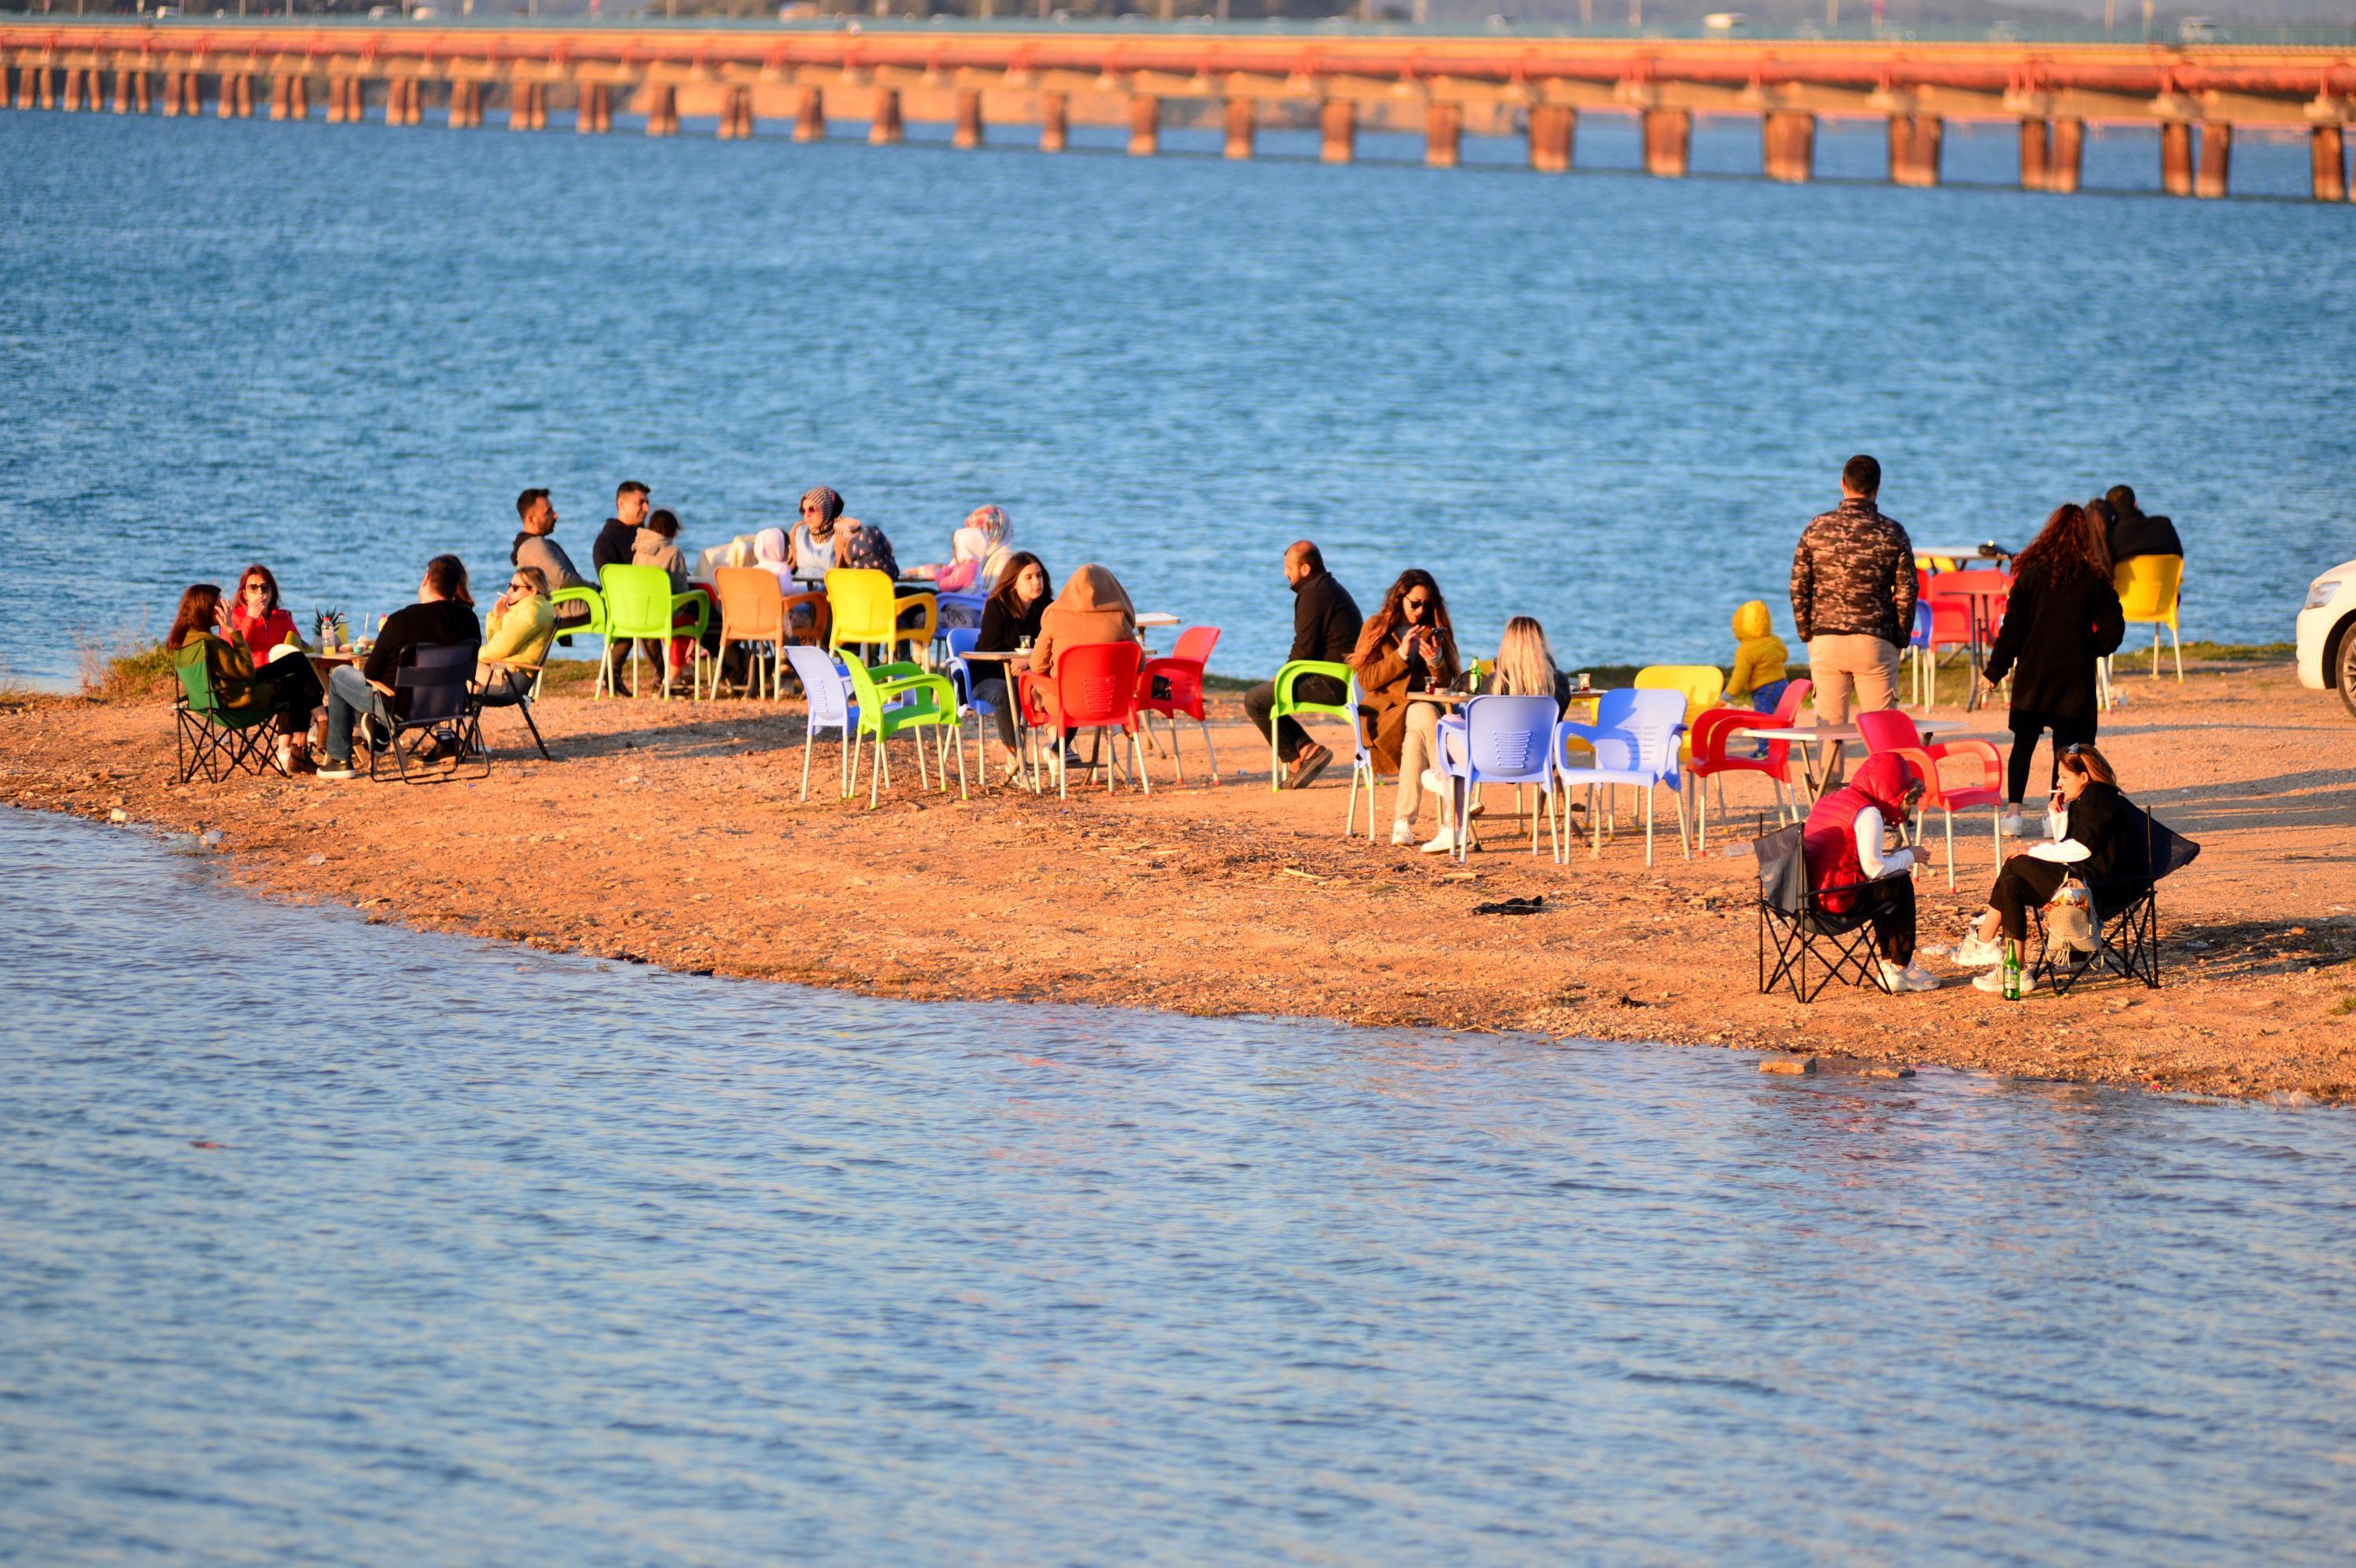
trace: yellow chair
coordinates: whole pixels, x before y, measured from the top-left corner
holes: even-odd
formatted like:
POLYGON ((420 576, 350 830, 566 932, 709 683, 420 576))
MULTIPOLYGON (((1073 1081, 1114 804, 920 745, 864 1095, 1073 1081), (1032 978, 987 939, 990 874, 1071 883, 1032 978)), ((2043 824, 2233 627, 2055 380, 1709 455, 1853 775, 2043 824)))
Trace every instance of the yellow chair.
POLYGON ((1725 689, 1725 674, 1713 666, 1650 666, 1637 671, 1633 686, 1639 690, 1676 690, 1686 696, 1687 737, 1680 741, 1680 762, 1691 760, 1690 728, 1701 714, 1718 706, 1725 689))
POLYGON ((2149 624, 2154 626, 2153 678, 2159 675, 2160 627, 2167 627, 2174 651, 2176 677, 2180 685, 2182 677, 2179 612, 2183 560, 2179 555, 2134 556, 2116 563, 2113 580, 2128 624, 2149 624))
POLYGON ((928 594, 896 598, 894 579, 887 573, 874 570, 840 568, 828 571, 825 578, 830 625, 827 645, 830 653, 850 646, 880 646, 888 660, 901 641, 915 641, 919 648, 928 646, 936 623, 937 603, 928 594), (920 603, 928 607, 925 625, 903 631, 896 624, 901 611, 920 603))

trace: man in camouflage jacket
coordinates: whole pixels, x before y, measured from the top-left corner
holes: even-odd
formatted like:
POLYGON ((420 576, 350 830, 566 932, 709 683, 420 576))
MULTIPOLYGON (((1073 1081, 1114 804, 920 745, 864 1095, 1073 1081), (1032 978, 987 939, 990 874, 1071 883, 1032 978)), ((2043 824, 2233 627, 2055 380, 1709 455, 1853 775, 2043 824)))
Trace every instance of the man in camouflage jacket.
MULTIPOLYGON (((1901 652, 1912 634, 1917 589, 1913 549, 1904 527, 1879 513, 1875 503, 1881 474, 1875 458, 1858 454, 1844 465, 1841 506, 1811 520, 1799 539, 1792 563, 1791 595, 1796 631, 1807 646, 1815 710, 1822 723, 1843 724, 1856 713, 1894 708, 1901 652)), ((1824 741, 1820 773, 1827 789, 1842 777, 1842 751, 1839 741, 1824 741)))

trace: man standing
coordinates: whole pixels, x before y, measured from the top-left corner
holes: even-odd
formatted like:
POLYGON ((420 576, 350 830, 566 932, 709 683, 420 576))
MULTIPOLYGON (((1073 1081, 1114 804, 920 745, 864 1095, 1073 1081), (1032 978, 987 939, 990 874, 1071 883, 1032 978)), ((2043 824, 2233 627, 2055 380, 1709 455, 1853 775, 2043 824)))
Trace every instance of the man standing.
MULTIPOLYGON (((1283 561, 1287 581, 1296 596, 1294 635, 1287 662, 1307 660, 1345 663, 1358 640, 1363 615, 1346 591, 1326 569, 1317 545, 1301 539, 1289 546, 1283 561)), ((1287 715, 1274 732, 1277 753, 1288 766, 1278 783, 1286 789, 1304 788, 1333 760, 1331 750, 1312 741, 1298 721, 1287 715)), ((1292 693, 1296 699, 1337 705, 1347 701, 1346 684, 1328 676, 1307 676, 1296 682, 1292 693)), ((1270 735, 1275 688, 1273 680, 1255 686, 1245 697, 1245 710, 1265 738, 1270 735)))
MULTIPOLYGON (((546 488, 534 488, 522 491, 516 501, 520 529, 511 545, 511 563, 518 567, 533 567, 541 571, 551 591, 588 586, 562 546, 552 538, 559 517, 546 488)), ((586 606, 575 603, 564 605, 556 618, 560 631, 584 624, 590 616, 586 606)))
POLYGON ((633 560, 637 532, 648 515, 650 504, 649 488, 637 481, 626 481, 616 489, 616 516, 607 519, 593 544, 593 568, 601 573, 607 565, 629 565, 633 560))
MULTIPOLYGON (((1843 499, 1837 510, 1817 516, 1804 528, 1794 551, 1790 590, 1796 630, 1807 647, 1815 713, 1823 724, 1847 724, 1853 713, 1893 709, 1902 648, 1911 638, 1917 592, 1913 549, 1903 527, 1877 509, 1880 466, 1872 456, 1859 454, 1847 460, 1841 477, 1843 499)), ((1841 741, 1829 740, 1821 744, 1821 778, 1827 790, 1840 782, 1843 771, 1841 741)))

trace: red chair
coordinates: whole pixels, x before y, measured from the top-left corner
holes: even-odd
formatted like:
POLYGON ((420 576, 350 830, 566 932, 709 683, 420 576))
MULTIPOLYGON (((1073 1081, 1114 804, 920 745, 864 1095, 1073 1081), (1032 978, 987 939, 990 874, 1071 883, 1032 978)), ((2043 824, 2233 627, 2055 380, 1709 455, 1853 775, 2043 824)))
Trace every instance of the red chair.
MULTIPOLYGON (((1976 680, 2002 622, 2013 581, 2010 575, 1997 569, 1975 569, 1940 574, 1932 580, 1934 645, 1940 642, 1941 617, 1960 616, 1965 629, 1962 640, 1972 651, 1972 673, 1976 680)), ((1976 705, 1976 688, 1966 698, 1966 709, 1976 705)))
POLYGON ((1723 708, 1708 709, 1695 719, 1688 734, 1693 753, 1686 771, 1695 779, 1701 847, 1707 848, 1708 781, 1719 778, 1719 808, 1724 816, 1723 776, 1729 773, 1760 773, 1770 777, 1774 785, 1779 822, 1794 816, 1797 788, 1787 798, 1786 786, 1792 784, 1790 763, 1793 742, 1783 741, 1768 741, 1764 757, 1728 756, 1725 752, 1733 731, 1749 726, 1789 727, 1796 723, 1797 713, 1812 693, 1812 683, 1804 677, 1789 680, 1772 717, 1749 709, 1723 708))
POLYGON ((2002 865, 2003 756, 1994 742, 1970 738, 1926 746, 1912 718, 1898 709, 1858 714, 1857 721, 1869 754, 1890 752, 1904 758, 1913 774, 1924 781, 1924 806, 1941 808, 1944 821, 1946 869, 1950 891, 1954 887, 1952 812, 1987 806, 1991 809, 1992 839, 1997 866, 2002 865), (1937 764, 1951 757, 1976 759, 1982 766, 1978 784, 1954 788, 1943 784, 1937 764))
MULTIPOLYGON (((1053 674, 1045 678, 1026 675, 1021 682, 1027 722, 1035 711, 1036 724, 1044 728, 1060 758, 1062 736, 1065 731, 1084 728, 1121 731, 1130 740, 1136 778, 1150 795, 1150 781, 1144 773, 1138 692, 1144 649, 1134 642, 1080 645, 1057 651, 1053 674)), ((1058 769, 1059 795, 1067 796, 1067 769, 1058 769)), ((1112 770, 1108 761, 1106 767, 1108 792, 1113 788, 1112 770)))
POLYGON ((1174 719, 1181 714, 1194 718, 1201 729, 1215 783, 1220 782, 1204 707, 1203 680, 1206 663, 1222 633, 1218 627, 1194 626, 1182 634, 1172 656, 1147 659, 1142 666, 1138 683, 1138 705, 1141 714, 1160 713, 1168 722, 1172 737, 1171 749, 1177 782, 1183 782, 1183 766, 1174 719), (1170 696, 1157 699, 1151 690, 1157 677, 1166 683, 1170 696))
POLYGON ((1954 649, 1970 649, 1973 645, 1972 603, 1968 598, 1942 594, 1938 585, 1954 573, 1935 574, 1918 569, 1918 601, 1930 611, 1930 625, 1926 635, 1920 642, 1910 642, 1909 650, 1914 654, 1913 697, 1926 714, 1934 705, 1941 653, 1954 649))

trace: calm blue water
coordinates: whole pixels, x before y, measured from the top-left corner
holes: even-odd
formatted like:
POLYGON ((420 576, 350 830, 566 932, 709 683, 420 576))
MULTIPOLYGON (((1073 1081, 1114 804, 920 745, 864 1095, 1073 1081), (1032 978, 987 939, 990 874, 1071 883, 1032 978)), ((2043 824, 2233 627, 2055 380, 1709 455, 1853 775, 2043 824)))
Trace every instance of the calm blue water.
POLYGON ((913 1006, 559 959, 256 901, 216 885, 205 860, 126 831, 0 812, 0 1560, 104 1562, 1423 1561, 2344 1562, 2355 1531, 2350 1253, 2356 1242, 2356 1127, 2344 1116, 2023 1086, 1931 1072, 1908 1082, 1763 1079, 1745 1055, 1040 1008, 913 1006))
MULTIPOLYGON (((2356 433, 2344 413, 2356 357, 2355 208, 1885 188, 1878 126, 1825 136, 1826 182, 1794 190, 1747 179, 1535 178, 1514 171, 1083 155, 790 145, 775 124, 755 143, 9 113, 0 114, 0 658, 19 677, 70 674, 75 638, 160 631, 181 586, 271 560, 297 608, 389 609, 440 549, 498 570, 521 486, 552 485, 579 558, 622 477, 647 480, 700 544, 782 518, 806 485, 831 482, 914 562, 937 558, 971 505, 999 501, 1058 573, 1090 557, 1114 564, 1141 604, 1225 625, 1215 668, 1266 673, 1290 636, 1277 552, 1309 534, 1365 602, 1409 563, 1435 569, 1476 645, 1515 612, 1541 616, 1567 663, 1727 656, 1726 615, 1752 595, 1782 604, 1791 541, 1853 449, 1885 460, 1885 505, 1927 543, 2023 539, 2052 505, 2126 478, 2190 541, 2187 635, 2283 639, 2311 574, 2356 550, 2347 496, 2356 433)), ((2243 191, 2301 192, 2305 148, 2244 143, 2234 166, 2243 191)), ((2158 165, 2148 136, 2093 143, 2088 181, 2148 189, 2158 165)), ((2012 137, 1955 138, 1951 179, 2012 180, 2012 137)), ((1727 124, 1697 137, 1697 169, 1755 170, 1756 128, 1727 124)), ((1600 115, 1581 124, 1581 162, 1632 169, 1633 132, 1600 115)), ((1368 159, 1414 157, 1414 138, 1366 137, 1368 159)), ((1513 144, 1474 142, 1475 162, 1517 159, 1513 144)), ((1173 132, 1171 148, 1211 150, 1213 133, 1173 132)), ((1271 155, 1311 151, 1299 134, 1265 138, 1271 155)))

